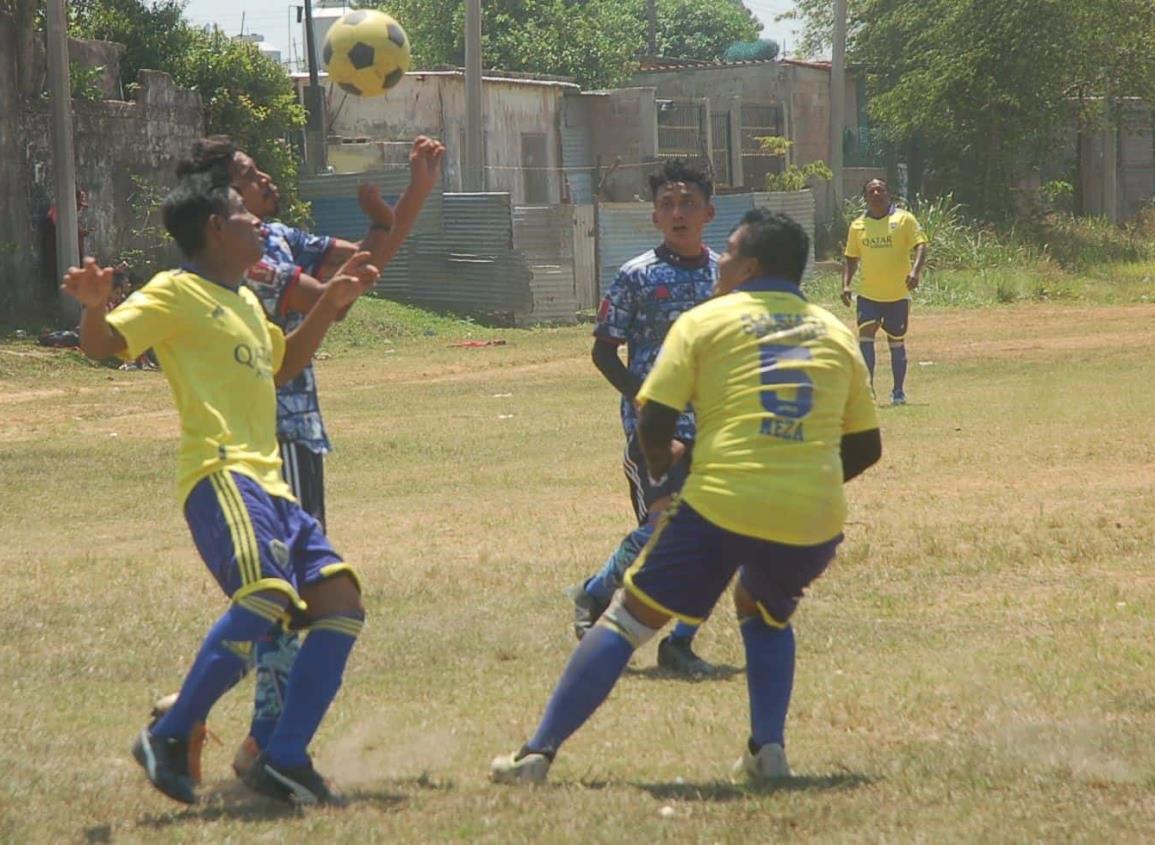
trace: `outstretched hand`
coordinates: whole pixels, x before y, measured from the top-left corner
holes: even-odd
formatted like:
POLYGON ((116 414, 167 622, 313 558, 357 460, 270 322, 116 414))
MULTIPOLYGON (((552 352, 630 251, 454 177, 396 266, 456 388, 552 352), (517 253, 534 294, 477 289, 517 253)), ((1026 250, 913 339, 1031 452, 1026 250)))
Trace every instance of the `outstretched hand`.
POLYGON ((83 267, 70 267, 62 279, 61 290, 70 295, 87 308, 103 307, 107 302, 111 293, 114 269, 102 267, 92 258, 84 258, 83 267))
POLYGON ((362 211, 372 224, 392 228, 395 221, 394 211, 381 195, 377 185, 366 183, 358 186, 358 204, 362 211))
POLYGON ((338 310, 347 308, 360 296, 373 287, 380 275, 378 268, 370 263, 371 255, 368 251, 361 251, 356 253, 341 266, 326 284, 324 295, 338 310))
POLYGON ((440 142, 423 135, 415 139, 410 152, 409 158, 411 177, 411 184, 413 188, 427 194, 433 190, 440 178, 441 163, 446 147, 440 142))

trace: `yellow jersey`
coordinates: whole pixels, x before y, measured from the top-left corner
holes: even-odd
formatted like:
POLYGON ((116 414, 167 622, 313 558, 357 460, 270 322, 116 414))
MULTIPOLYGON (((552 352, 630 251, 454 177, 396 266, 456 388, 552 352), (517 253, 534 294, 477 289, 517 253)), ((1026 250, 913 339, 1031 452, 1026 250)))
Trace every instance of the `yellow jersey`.
POLYGON ((868 215, 861 216, 850 225, 844 256, 859 259, 862 277, 861 296, 880 302, 891 302, 909 298, 910 294, 905 282, 911 270, 911 252, 918 245, 927 243, 928 239, 914 216, 905 210, 897 209, 882 218, 874 218, 868 215))
POLYGON ((276 397, 274 377, 284 358, 285 342, 282 330, 268 321, 256 296, 244 286, 234 290, 184 270, 160 272, 107 315, 108 322, 128 344, 122 356, 131 360, 152 347, 172 390, 181 423, 178 494, 182 503, 199 480, 223 468, 255 479, 270 495, 294 498, 282 478, 276 431, 276 397))
POLYGON ((816 545, 833 539, 842 531, 846 511, 840 450, 842 436, 879 427, 867 371, 854 334, 829 311, 807 302, 794 283, 761 278, 682 314, 671 328, 655 364, 638 395, 641 402, 653 401, 674 409, 694 406, 698 428, 691 470, 682 491, 682 498, 710 522, 735 533, 793 545, 816 545))

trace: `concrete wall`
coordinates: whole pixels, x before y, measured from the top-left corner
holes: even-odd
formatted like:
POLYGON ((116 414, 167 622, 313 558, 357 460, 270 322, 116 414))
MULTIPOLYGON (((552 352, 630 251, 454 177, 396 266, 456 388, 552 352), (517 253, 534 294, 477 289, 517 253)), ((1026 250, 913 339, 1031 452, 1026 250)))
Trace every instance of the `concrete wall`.
MULTIPOLYGON (((175 162, 203 132, 202 103, 198 93, 177 87, 166 73, 142 71, 135 101, 72 101, 78 186, 88 191, 90 207, 81 214, 80 225, 89 230, 85 250, 104 261, 130 256, 141 273, 147 260, 169 260, 174 256, 160 247, 160 224, 154 211, 155 200, 173 183, 175 162)), ((15 76, 10 66, 14 33, 11 18, 0 14, 0 168, 0 299, 0 321, 55 301, 58 281, 42 249, 44 216, 54 200, 54 176, 50 122, 46 102, 39 99, 21 102, 13 89, 15 76)), ((115 46, 98 42, 89 50, 82 51, 80 60, 95 60, 109 69, 120 53, 115 46)))
MULTIPOLYGON (((794 142, 792 163, 800 166, 816 160, 830 161, 830 73, 828 65, 787 60, 783 61, 740 63, 643 71, 633 77, 634 84, 653 86, 659 98, 670 99, 709 98, 712 113, 730 110, 734 98, 749 104, 782 104, 786 136, 794 142)), ((825 220, 833 211, 833 192, 830 186, 815 185, 818 220, 825 220)), ((857 87, 851 77, 846 86, 845 113, 852 122, 859 111, 857 87)), ((746 185, 753 189, 762 189, 763 185, 746 185)))
POLYGON ((74 66, 103 69, 97 82, 104 99, 123 99, 120 78, 120 60, 126 51, 126 46, 114 42, 69 38, 69 60, 74 66))
POLYGON ((1125 105, 1126 110, 1120 130, 1113 128, 1087 133, 1084 137, 1082 152, 1082 173, 1085 214, 1106 216, 1114 222, 1127 221, 1155 200, 1155 145, 1151 108, 1144 103, 1132 102, 1125 105))
MULTIPOLYGON (((155 250, 162 228, 156 208, 157 202, 175 181, 174 171, 177 160, 187 154, 193 142, 203 135, 202 103, 199 93, 176 86, 167 74, 156 71, 141 71, 135 101, 73 101, 77 184, 89 192, 89 207, 82 222, 90 231, 87 242, 88 252, 105 261, 112 260, 131 250, 155 250)), ((45 163, 36 170, 36 189, 47 199, 52 193, 51 138, 46 113, 33 115, 29 131, 30 152, 36 161, 45 163)), ((176 254, 169 251, 166 258, 175 260, 176 254)), ((137 263, 149 260, 145 255, 137 263)))
POLYGON ((589 98, 589 115, 594 161, 600 165, 594 176, 602 184, 601 200, 611 202, 625 202, 649 198, 647 178, 658 151, 656 91, 651 87, 634 87, 582 95, 589 98))
MULTIPOLYGON (((330 149, 334 168, 355 167, 359 169, 403 165, 407 160, 408 142, 418 134, 430 134, 446 143, 445 186, 450 192, 463 190, 461 171, 465 125, 465 93, 463 73, 456 71, 410 72, 398 88, 388 97, 364 98, 349 95, 325 82, 329 117, 330 149), (355 151, 337 139, 360 139, 372 148, 355 151)), ((522 170, 522 135, 530 132, 545 135, 546 160, 548 191, 548 203, 559 203, 562 193, 560 124, 562 95, 567 91, 577 91, 577 86, 562 82, 485 77, 483 85, 483 116, 485 137, 486 191, 509 192, 517 205, 526 201, 526 175, 522 170)))

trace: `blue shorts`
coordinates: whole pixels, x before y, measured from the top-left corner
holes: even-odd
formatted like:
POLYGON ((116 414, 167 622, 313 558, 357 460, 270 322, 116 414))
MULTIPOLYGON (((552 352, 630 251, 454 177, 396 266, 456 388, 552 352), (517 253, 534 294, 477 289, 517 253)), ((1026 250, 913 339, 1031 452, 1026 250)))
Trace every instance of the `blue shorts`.
POLYGON ((805 588, 827 568, 843 538, 841 534, 827 542, 812 546, 794 546, 734 533, 709 522, 684 501, 679 501, 666 510, 653 537, 625 576, 625 589, 649 607, 692 624, 701 624, 709 615, 737 570, 743 586, 755 600, 765 622, 775 627, 784 627, 797 607, 805 588))
POLYGON ((645 524, 654 501, 679 493, 689 473, 692 455, 692 444, 687 444, 683 458, 673 465, 659 484, 651 484, 639 436, 636 431, 627 437, 626 445, 623 457, 623 469, 629 485, 630 497, 639 525, 645 524))
POLYGON ((857 323, 859 327, 871 323, 878 323, 889 337, 896 340, 904 338, 908 328, 911 301, 906 299, 890 302, 880 302, 860 296, 857 299, 857 323))
POLYGON ((344 572, 357 580, 356 574, 333 549, 316 519, 307 513, 295 501, 270 495, 253 479, 238 473, 222 470, 204 478, 195 486, 185 502, 185 517, 200 555, 223 591, 235 601, 257 591, 276 590, 286 594, 290 600, 290 615, 295 625, 303 622, 306 608, 299 594, 301 589, 344 572))

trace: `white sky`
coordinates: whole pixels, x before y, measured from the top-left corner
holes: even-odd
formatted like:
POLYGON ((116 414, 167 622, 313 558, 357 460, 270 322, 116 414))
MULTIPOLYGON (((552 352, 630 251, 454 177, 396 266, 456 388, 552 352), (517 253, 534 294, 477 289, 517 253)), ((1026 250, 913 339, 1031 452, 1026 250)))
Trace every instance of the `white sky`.
MULTIPOLYGON (((195 24, 217 24, 229 35, 240 33, 243 25, 245 32, 262 34, 267 41, 281 50, 282 60, 290 60, 290 54, 299 55, 302 51, 302 29, 296 22, 296 7, 304 0, 206 0, 190 0, 185 11, 187 18, 195 24)), ((793 0, 744 0, 747 7, 751 9, 763 24, 763 36, 775 40, 791 54, 798 40, 791 22, 775 23, 774 16, 793 8, 793 0)), ((314 7, 320 4, 314 0, 314 7)))

